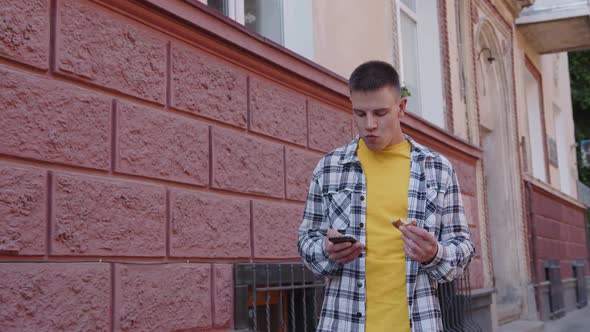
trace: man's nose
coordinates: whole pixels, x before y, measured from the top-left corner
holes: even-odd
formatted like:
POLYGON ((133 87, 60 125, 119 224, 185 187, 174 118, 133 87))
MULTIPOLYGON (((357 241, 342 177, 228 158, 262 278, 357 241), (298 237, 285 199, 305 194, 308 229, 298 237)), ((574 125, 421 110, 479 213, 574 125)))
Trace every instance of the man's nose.
POLYGON ((366 130, 370 131, 376 129, 377 125, 377 124, 376 120, 374 116, 370 114, 367 114, 366 117, 366 125, 365 123, 366 130))

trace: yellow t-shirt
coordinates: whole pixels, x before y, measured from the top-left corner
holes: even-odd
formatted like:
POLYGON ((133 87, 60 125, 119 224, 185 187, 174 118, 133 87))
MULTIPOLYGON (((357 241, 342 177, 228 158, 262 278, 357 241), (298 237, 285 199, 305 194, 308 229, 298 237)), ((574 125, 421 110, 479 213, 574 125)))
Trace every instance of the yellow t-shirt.
POLYGON ((401 143, 390 146, 383 150, 376 152, 369 150, 361 139, 357 152, 367 181, 366 250, 366 331, 371 332, 383 331, 402 332, 410 332, 408 308, 406 296, 406 263, 401 232, 391 225, 390 220, 394 218, 407 218, 408 200, 408 190, 410 175, 410 143, 405 140, 401 143))

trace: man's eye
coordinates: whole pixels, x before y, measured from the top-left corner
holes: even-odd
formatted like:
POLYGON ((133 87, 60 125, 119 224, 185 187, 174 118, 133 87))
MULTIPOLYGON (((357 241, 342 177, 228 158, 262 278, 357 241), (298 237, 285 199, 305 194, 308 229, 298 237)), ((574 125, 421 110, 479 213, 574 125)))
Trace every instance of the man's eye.
POLYGON ((365 113, 360 112, 356 112, 356 115, 360 117, 364 117, 365 115, 365 113))

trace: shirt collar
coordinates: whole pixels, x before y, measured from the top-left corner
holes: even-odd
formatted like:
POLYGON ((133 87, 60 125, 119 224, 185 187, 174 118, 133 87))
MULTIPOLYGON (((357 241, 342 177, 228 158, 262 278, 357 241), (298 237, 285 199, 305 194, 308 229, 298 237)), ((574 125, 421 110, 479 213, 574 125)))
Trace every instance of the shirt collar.
MULTIPOLYGON (((358 134, 349 144, 344 147, 344 151, 339 160, 339 164, 344 164, 356 162, 361 162, 358 158, 356 153, 360 137, 358 134)), ((412 159, 420 157, 435 157, 431 150, 414 141, 410 136, 404 134, 404 138, 411 144, 412 159)))

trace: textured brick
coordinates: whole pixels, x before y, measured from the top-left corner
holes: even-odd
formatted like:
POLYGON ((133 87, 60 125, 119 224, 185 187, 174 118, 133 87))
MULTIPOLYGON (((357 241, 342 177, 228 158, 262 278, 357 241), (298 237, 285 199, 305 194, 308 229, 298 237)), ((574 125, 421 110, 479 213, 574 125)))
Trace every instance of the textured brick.
POLYGON ((213 128, 213 166, 213 187, 235 191, 279 197, 284 197, 283 150, 282 146, 244 135, 245 134, 218 128, 213 128))
POLYGON ((185 191, 172 191, 171 196, 171 208, 172 212, 170 237, 171 255, 186 257, 225 257, 229 258, 242 257, 250 257, 250 209, 248 200, 185 191))
POLYGON ((164 37, 140 24, 114 12, 86 1, 74 0, 58 1, 57 52, 57 66, 60 72, 67 74, 72 74, 95 84, 110 88, 141 98, 161 103, 165 103, 166 75, 166 41, 164 37))
MULTIPOLYGON (((546 238, 555 239, 560 239, 561 235, 560 232, 561 228, 559 223, 547 218, 543 217, 539 215, 534 215, 533 219, 535 223, 535 231, 537 236, 541 236, 546 238)), ((567 236, 566 234, 563 235, 567 236)))
POLYGON ((122 103, 117 106, 118 122, 118 147, 116 171, 200 185, 207 185, 209 181, 209 134, 207 126, 196 121, 183 118, 141 106, 122 103))
POLYGON ((250 118, 251 130, 267 135, 301 145, 307 145, 307 123, 306 114, 305 97, 299 94, 277 84, 260 78, 251 77, 250 84, 250 118))
POLYGON ((16 1, 4 0, 0 0, 0 12, 3 16, 0 20, 0 56, 4 56, 34 66, 44 69, 48 69, 49 39, 49 0, 16 1))
POLYGON ((579 244, 573 243, 575 244, 569 244, 571 245, 573 250, 572 249, 573 255, 569 257, 571 257, 571 259, 585 259, 588 257, 588 253, 587 249, 586 244, 579 244))
POLYGON ((484 284, 483 267, 483 263, 481 259, 480 258, 476 258, 470 263, 469 270, 469 278, 471 285, 470 285, 472 289, 476 289, 483 288, 484 284))
POLYGON ((568 225, 569 224, 562 223, 561 225, 563 234, 562 237, 564 241, 569 242, 576 242, 576 233, 580 231, 580 229, 574 226, 568 225))
POLYGON ((352 126, 352 136, 351 141, 354 137, 355 138, 360 135, 358 129, 357 124, 356 126, 355 122, 353 117, 352 126))
POLYGON ((578 227, 585 227, 585 211, 582 209, 578 208, 574 208, 570 206, 566 205, 564 205, 562 211, 562 220, 567 223, 571 225, 574 225, 578 227))
POLYGON ((464 195, 466 194, 462 195, 462 196, 465 213, 466 220, 469 225, 478 225, 479 214, 478 211, 478 203, 476 198, 470 195, 464 195))
POLYGON ((115 274, 116 286, 115 313, 115 331, 191 331, 198 328, 208 327, 212 326, 211 289, 211 266, 203 264, 169 264, 152 266, 140 265, 117 265, 115 274))
POLYGON ((561 205, 557 201, 546 195, 533 190, 532 195, 531 204, 532 202, 532 209, 534 213, 555 220, 562 220, 562 212, 561 205))
POLYGON ((297 248, 297 230, 301 222, 303 214, 303 205, 281 204, 255 201, 253 204, 254 254, 256 258, 293 258, 298 257, 297 248))
POLYGON ((300 200, 304 201, 306 199, 311 177, 314 169, 322 156, 319 154, 289 147, 286 150, 286 182, 287 186, 286 191, 288 199, 300 200))
POLYGON ((232 265, 226 264, 214 264, 214 280, 215 286, 213 299, 215 311, 214 312, 214 326, 230 326, 232 317, 233 307, 233 272, 232 265))
POLYGON ((470 227, 470 233, 472 242, 473 242, 476 249, 476 257, 482 258, 483 254, 481 251, 481 245, 480 228, 476 227, 470 227))
POLYGON ((560 241, 550 239, 542 238, 536 238, 536 246, 539 258, 544 259, 559 259, 565 254, 565 248, 560 241), (562 254, 563 251, 563 255, 562 254))
POLYGON ((163 256, 165 252, 165 192, 163 188, 128 182, 117 182, 81 176, 57 175, 54 182, 55 192, 55 213, 53 229, 53 254, 147 256, 163 256))
POLYGON ((90 92, 55 81, 40 78, 40 77, 13 71, 0 66, 0 99, 2 103, 0 110, 0 153, 48 161, 107 170, 110 166, 110 135, 111 101, 90 92))
POLYGON ((0 263, 0 323, 0 330, 5 332, 28 331, 110 331, 111 325, 111 291, 110 268, 109 264, 59 263, 0 263))
POLYGON ((350 114, 310 100, 308 107, 309 109, 309 147, 323 151, 329 151, 346 144, 351 141, 352 123, 350 114))
POLYGON ((0 165, 0 252, 8 252, 21 254, 40 255, 45 254, 46 242, 46 208, 47 203, 46 192, 47 177, 45 172, 40 170, 27 168, 19 168, 6 165, 0 165))
POLYGON ((573 234, 572 235, 571 242, 583 245, 587 245, 587 233, 585 228, 582 228, 570 226, 573 234))
POLYGON ((467 162, 463 160, 457 159, 451 159, 449 158, 456 172, 457 176, 459 180, 461 191, 464 194, 475 196, 477 193, 477 183, 476 166, 467 162))
POLYGON ((172 43, 172 107, 241 127, 245 128, 247 119, 247 75, 245 71, 233 65, 222 61, 206 52, 177 43, 172 43))

